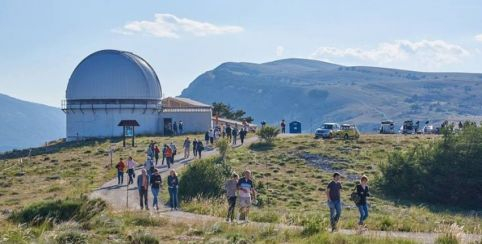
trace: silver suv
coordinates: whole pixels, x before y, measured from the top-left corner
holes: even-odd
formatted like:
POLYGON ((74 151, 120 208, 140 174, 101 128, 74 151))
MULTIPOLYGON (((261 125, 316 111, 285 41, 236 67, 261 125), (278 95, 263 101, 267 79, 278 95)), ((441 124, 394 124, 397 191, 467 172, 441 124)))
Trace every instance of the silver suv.
POLYGON ((315 131, 315 138, 332 138, 335 136, 336 132, 340 131, 340 125, 337 123, 324 123, 321 128, 317 128, 315 131))

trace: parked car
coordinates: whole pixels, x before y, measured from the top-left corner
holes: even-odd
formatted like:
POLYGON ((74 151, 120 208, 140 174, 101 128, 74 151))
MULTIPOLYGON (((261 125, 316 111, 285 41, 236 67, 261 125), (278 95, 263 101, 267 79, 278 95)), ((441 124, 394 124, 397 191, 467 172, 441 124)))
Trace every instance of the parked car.
POLYGON ((396 133, 395 130, 394 122, 391 120, 384 120, 386 121, 382 121, 381 124, 379 132, 381 134, 394 134, 396 133))
POLYGON ((354 124, 342 124, 339 131, 336 132, 335 135, 336 138, 342 138, 346 140, 351 139, 358 139, 360 136, 360 134, 357 128, 354 124))
POLYGON ((400 129, 400 133, 403 134, 414 134, 416 133, 416 129, 412 120, 406 120, 408 121, 404 121, 403 124, 400 129))
POLYGON ((340 125, 337 123, 324 123, 321 128, 317 128, 315 131, 315 138, 333 138, 338 131, 340 131, 340 125))

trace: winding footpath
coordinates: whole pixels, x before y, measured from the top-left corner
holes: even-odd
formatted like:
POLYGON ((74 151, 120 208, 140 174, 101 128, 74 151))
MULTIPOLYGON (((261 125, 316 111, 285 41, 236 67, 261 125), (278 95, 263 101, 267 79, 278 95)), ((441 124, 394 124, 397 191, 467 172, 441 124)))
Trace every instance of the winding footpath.
MULTIPOLYGON (((140 210, 139 201, 139 196, 135 179, 133 184, 128 186, 124 185, 117 185, 117 177, 105 183, 100 187, 91 192, 90 198, 99 198, 104 200, 111 205, 112 208, 117 211, 131 211, 140 210)), ((361 234, 355 230, 345 229, 341 229, 338 233, 350 235, 362 235, 367 237, 388 238, 399 238, 412 240, 421 243, 434 243, 440 233, 407 232, 387 231, 366 231, 361 234)), ((223 218, 180 211, 172 211, 160 202, 160 209, 157 211, 152 208, 149 209, 150 214, 169 218, 170 222, 189 222, 194 220, 198 222, 208 223, 223 222, 223 218)), ((294 226, 282 224, 261 223, 257 222, 251 222, 243 226, 254 226, 258 228, 274 227, 278 229, 301 229, 301 226, 294 226)), ((180 158, 170 168, 178 171, 195 160, 192 156, 187 159, 180 158)), ((464 234, 461 238, 463 243, 479 243, 482 239, 482 235, 468 234, 464 234)), ((167 179, 170 169, 165 165, 159 165, 155 167, 160 171, 162 179, 167 179)), ((235 146, 233 148, 245 147, 257 141, 258 137, 251 137, 246 139, 244 144, 235 146)), ((211 148, 203 152, 203 158, 218 155, 218 150, 211 148)), ((136 176, 141 174, 142 167, 139 166, 136 170, 136 176)), ((293 136, 289 134, 283 134, 282 137, 293 136)), ((151 200, 151 193, 148 200, 151 200)))

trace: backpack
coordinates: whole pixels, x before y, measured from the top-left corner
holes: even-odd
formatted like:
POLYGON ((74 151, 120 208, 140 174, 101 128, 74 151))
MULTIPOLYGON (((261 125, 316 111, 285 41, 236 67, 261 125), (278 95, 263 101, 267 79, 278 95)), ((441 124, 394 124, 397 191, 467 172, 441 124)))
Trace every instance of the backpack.
POLYGON ((357 206, 359 204, 361 200, 361 196, 357 193, 357 187, 356 185, 354 190, 350 195, 350 200, 354 202, 357 206))

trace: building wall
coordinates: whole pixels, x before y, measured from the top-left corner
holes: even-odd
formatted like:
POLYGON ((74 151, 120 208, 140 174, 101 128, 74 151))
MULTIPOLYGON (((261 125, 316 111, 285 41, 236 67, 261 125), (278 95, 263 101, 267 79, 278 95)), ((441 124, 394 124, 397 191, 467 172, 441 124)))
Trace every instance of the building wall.
POLYGON ((211 120, 212 112, 210 111, 204 111, 202 112, 164 112, 160 114, 159 120, 162 127, 160 127, 161 133, 163 133, 164 123, 164 118, 172 118, 172 122, 178 122, 182 119, 184 126, 184 132, 189 133, 204 132, 212 128, 212 124, 211 120))
POLYGON ((83 113, 79 110, 70 111, 66 112, 67 122, 67 140, 69 141, 78 139, 95 138, 101 138, 120 137, 123 133, 123 127, 117 126, 121 120, 136 120, 140 126, 135 128, 135 134, 160 134, 161 125, 159 123, 159 114, 156 110, 150 109, 105 109, 83 109, 83 113))

